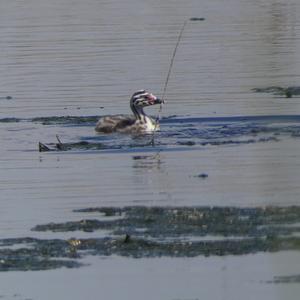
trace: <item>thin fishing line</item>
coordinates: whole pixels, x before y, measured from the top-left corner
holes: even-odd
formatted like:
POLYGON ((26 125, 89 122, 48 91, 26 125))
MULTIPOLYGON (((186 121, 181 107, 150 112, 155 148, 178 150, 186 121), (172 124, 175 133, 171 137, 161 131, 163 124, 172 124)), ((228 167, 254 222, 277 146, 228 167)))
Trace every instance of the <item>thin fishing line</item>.
POLYGON ((164 86, 163 91, 162 98, 162 102, 160 105, 160 107, 157 118, 156 118, 154 130, 152 134, 151 142, 150 144, 154 146, 154 138, 157 127, 159 124, 160 117, 162 110, 165 96, 167 89, 168 84, 171 73, 175 58, 177 50, 181 40, 186 24, 187 24, 187 20, 186 20, 183 25, 178 36, 177 42, 174 49, 171 59, 168 72, 164 86))
POLYGON ((164 86, 162 98, 163 101, 166 93, 167 87, 171 73, 175 58, 177 50, 181 40, 185 27, 187 23, 187 20, 186 20, 183 25, 179 34, 177 42, 175 47, 173 53, 170 64, 166 80, 164 86))

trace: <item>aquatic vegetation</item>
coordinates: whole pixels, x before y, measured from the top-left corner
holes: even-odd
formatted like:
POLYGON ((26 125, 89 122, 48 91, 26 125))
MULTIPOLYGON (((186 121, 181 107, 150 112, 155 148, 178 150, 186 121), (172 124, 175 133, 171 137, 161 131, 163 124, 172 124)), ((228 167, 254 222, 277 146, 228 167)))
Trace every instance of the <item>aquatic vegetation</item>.
POLYGON ((0 271, 28 271, 53 269, 62 267, 71 268, 75 268, 81 266, 81 263, 72 259, 80 257, 73 250, 69 243, 66 241, 55 239, 51 240, 43 240, 31 238, 17 238, 13 239, 4 239, 0 240, 0 271), (19 245, 16 249, 12 246, 19 245))
POLYGON ((275 207, 257 208, 207 207, 141 207, 140 206, 119 208, 110 207, 90 208, 78 210, 75 212, 99 214, 99 219, 90 219, 61 223, 53 223, 42 225, 38 225, 32 229, 38 231, 67 232, 79 230, 89 232, 100 230, 110 231, 110 236, 105 239, 81 239, 78 249, 91 251, 95 254, 104 255, 118 254, 124 256, 142 257, 165 256, 183 256, 244 254, 265 251, 277 251, 289 249, 300 250, 300 239, 292 235, 300 232, 300 228, 297 224, 300 219, 300 207, 279 208, 275 207), (127 237, 129 245, 124 245, 122 236, 127 237), (113 216, 118 218, 109 219, 113 216))
POLYGON ((87 219, 76 221, 61 223, 53 223, 42 225, 38 225, 32 229, 35 231, 51 231, 55 232, 72 231, 80 230, 89 232, 97 230, 110 230, 112 235, 123 235, 128 234, 138 236, 145 236, 154 238, 161 237, 193 237, 211 235, 217 236, 258 237, 262 237, 284 235, 289 235, 300 231, 300 226, 287 226, 285 225, 300 222, 300 207, 279 208, 277 207, 255 208, 213 207, 154 207, 132 206, 133 207, 115 208, 111 207, 107 208, 91 208, 74 211, 76 212, 99 213, 99 215, 121 216, 123 217, 111 220, 107 219, 87 219))
MULTIPOLYGON (((55 239, 18 238, 0 240, 0 271, 23 270, 43 270, 63 267, 70 268, 76 268, 82 265, 80 259, 87 255, 107 256, 114 255, 137 258, 150 257, 185 257, 208 256, 239 255, 261 252, 275 252, 289 250, 300 251, 300 207, 296 206, 286 207, 265 207, 249 208, 227 207, 159 207, 129 206, 127 207, 114 207, 84 208, 73 212, 78 213, 92 215, 92 219, 88 218, 77 221, 36 225, 32 230, 39 231, 63 232, 71 232, 82 231, 86 233, 87 238, 55 239), (89 237, 88 233, 102 230, 102 237, 89 237)), ((284 278, 275 278, 274 282, 284 281, 284 278)))

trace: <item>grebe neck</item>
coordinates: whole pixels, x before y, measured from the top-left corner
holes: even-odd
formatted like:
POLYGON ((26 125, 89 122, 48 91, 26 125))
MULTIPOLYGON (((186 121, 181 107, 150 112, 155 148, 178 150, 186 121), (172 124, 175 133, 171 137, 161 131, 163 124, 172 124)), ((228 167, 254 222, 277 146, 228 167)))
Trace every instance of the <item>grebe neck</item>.
POLYGON ((147 117, 142 107, 137 107, 133 104, 131 102, 130 107, 137 121, 138 120, 142 121, 146 118, 144 117, 147 117))

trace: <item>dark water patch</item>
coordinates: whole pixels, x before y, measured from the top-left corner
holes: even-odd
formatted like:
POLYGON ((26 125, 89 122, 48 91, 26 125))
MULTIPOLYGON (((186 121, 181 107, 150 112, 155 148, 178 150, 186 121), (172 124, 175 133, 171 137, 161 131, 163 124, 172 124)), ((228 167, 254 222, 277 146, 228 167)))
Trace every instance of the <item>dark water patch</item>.
MULTIPOLYGON (((176 118, 177 122, 173 119, 165 120, 166 130, 158 134, 158 141, 162 141, 162 145, 167 140, 170 144, 182 146, 206 146, 239 145, 266 142, 278 142, 280 137, 298 137, 300 133, 300 120, 299 116, 269 116, 253 117, 238 117, 216 118, 188 118, 188 120, 180 119, 176 118)), ((162 122, 162 129, 164 127, 162 122)))
POLYGON ((178 141, 178 145, 188 146, 192 146, 196 145, 196 142, 194 141, 187 140, 189 141, 178 141))
POLYGON ((296 138, 300 137, 300 130, 298 131, 299 130, 295 131, 291 134, 291 137, 295 137, 296 138))
POLYGON ((300 276, 298 273, 297 275, 281 276, 275 276, 273 280, 272 281, 268 281, 267 283, 284 284, 289 284, 294 283, 299 284, 300 282, 300 276))
POLYGON ((264 142, 278 142, 280 136, 293 137, 297 137, 300 132, 300 116, 246 116, 244 117, 207 118, 189 118, 185 119, 179 118, 169 119, 165 119, 161 126, 162 131, 156 135, 158 142, 169 145, 190 146, 204 146, 209 145, 214 146, 231 145, 239 145, 264 142))
MULTIPOLYGON (((215 126, 219 126, 230 125, 234 124, 239 123, 247 125, 256 124, 284 123, 295 122, 300 123, 300 115, 262 115, 260 116, 241 116, 219 117, 186 117, 174 116, 164 117, 160 120, 160 124, 173 125, 176 127, 180 127, 184 125, 184 127, 190 127, 194 128, 196 124, 215 126)), ((14 119, 18 121, 22 120, 31 122, 40 123, 44 125, 74 125, 72 126, 81 125, 93 126, 96 124, 100 117, 104 117, 104 115, 94 115, 90 116, 61 116, 39 117, 35 117, 30 119, 26 119, 6 118, 9 119, 14 119)))
POLYGON ((203 17, 193 17, 188 20, 192 21, 205 21, 205 18, 203 17))
POLYGON ((197 175, 192 176, 195 178, 205 179, 208 178, 208 174, 206 173, 201 173, 197 175))
POLYGON ((145 155, 135 155, 131 158, 134 160, 144 160, 149 158, 149 156, 145 155))
POLYGON ((75 126, 90 126, 95 125, 98 120, 101 117, 97 116, 51 116, 49 117, 37 117, 25 119, 19 118, 9 117, 0 119, 1 124, 2 123, 21 122, 27 122, 40 123, 43 125, 57 125, 64 126, 62 125, 68 126, 66 125, 75 126))
POLYGON ((154 149, 169 150, 169 149, 189 147, 190 149, 194 149, 205 146, 241 145, 255 143, 277 142, 283 137, 298 138, 300 135, 300 115, 292 115, 290 116, 248 116, 226 117, 202 118, 186 117, 188 118, 172 117, 168 117, 161 120, 161 131, 155 133, 152 144, 152 134, 135 135, 121 134, 117 133, 111 134, 95 134, 94 127, 100 116, 58 116, 27 119, 7 118, 0 119, 1 123, 22 122, 30 122, 39 123, 43 126, 54 126, 64 126, 68 127, 85 126, 89 128, 90 135, 79 137, 78 140, 65 141, 64 136, 62 136, 62 142, 55 143, 53 140, 44 141, 44 140, 37 141, 37 148, 40 152, 53 151, 80 151, 99 150, 114 151, 118 150, 125 151, 130 151, 133 149, 145 149, 150 146, 154 149))
MULTIPOLYGON (((275 120, 265 119, 260 119, 256 121, 252 118, 241 121, 240 117, 235 120, 234 118, 209 119, 188 119, 182 120, 177 119, 177 123, 173 123, 173 119, 165 119, 165 123, 161 124, 161 131, 154 134, 154 143, 152 143, 152 135, 147 134, 141 135, 115 134, 100 134, 83 137, 78 142, 53 144, 53 142, 42 142, 42 147, 39 147, 40 151, 83 150, 114 150, 118 149, 123 150, 135 148, 143 148, 151 146, 165 150, 175 146, 189 147, 196 146, 208 146, 239 145, 266 142, 273 142, 278 141, 280 135, 289 135, 295 137, 300 133, 300 123, 287 124, 280 118, 275 120)), ((90 132, 94 132, 92 127, 90 132)))
POLYGON ((36 123, 40 123, 44 125, 71 125, 75 126, 84 125, 88 126, 95 125, 98 120, 99 120, 99 116, 53 116, 51 117, 38 117, 30 119, 30 121, 36 123))
MULTIPOLYGON (((184 129, 192 131, 197 130, 198 126, 212 128, 216 127, 226 131, 227 129, 236 128, 239 124, 241 129, 254 126, 270 125, 273 123, 300 123, 300 115, 266 115, 262 116, 243 116, 221 117, 183 117, 175 116, 165 117, 160 120, 160 124, 165 125, 161 130, 162 133, 164 128, 170 129, 170 132, 175 134, 179 129, 184 129)), ((60 116, 40 117, 36 117, 28 119, 24 119, 9 117, 0 119, 0 122, 18 122, 22 121, 27 122, 41 123, 43 125, 57 125, 64 126, 62 125, 79 126, 95 126, 101 116, 97 115, 91 116, 60 116)))
POLYGON ((184 117, 176 116, 166 117, 162 118, 161 123, 167 123, 190 124, 192 125, 196 123, 206 123, 218 125, 229 125, 233 123, 247 123, 245 124, 254 123, 276 123, 296 122, 300 123, 300 115, 260 115, 258 116, 241 116, 219 117, 184 117))
POLYGON ((133 168, 138 169, 145 169, 149 170, 154 169, 160 169, 160 168, 163 163, 160 156, 160 150, 152 155, 134 155, 132 158, 134 162, 133 164, 133 168))
POLYGON ((12 100, 13 99, 12 96, 8 96, 10 95, 6 96, 0 96, 0 100, 12 100))
POLYGON ((300 95, 300 87, 298 86, 283 87, 277 86, 270 86, 272 87, 258 88, 254 88, 253 91, 259 93, 270 93, 274 95, 280 96, 284 96, 287 98, 291 98, 291 97, 300 95))
POLYGON ((1 120, 0 118, 0 123, 16 123, 21 121, 21 119, 15 118, 2 118, 1 120))
POLYGON ((257 143, 268 142, 273 141, 271 142, 280 141, 275 137, 269 137, 265 138, 256 139, 240 140, 225 140, 217 141, 201 142, 200 145, 205 146, 209 145, 213 146, 230 145, 239 145, 257 143))
POLYGON ((277 86, 270 86, 272 87, 255 88, 251 89, 255 92, 258 93, 270 93, 278 95, 283 95, 286 88, 281 87, 277 86))

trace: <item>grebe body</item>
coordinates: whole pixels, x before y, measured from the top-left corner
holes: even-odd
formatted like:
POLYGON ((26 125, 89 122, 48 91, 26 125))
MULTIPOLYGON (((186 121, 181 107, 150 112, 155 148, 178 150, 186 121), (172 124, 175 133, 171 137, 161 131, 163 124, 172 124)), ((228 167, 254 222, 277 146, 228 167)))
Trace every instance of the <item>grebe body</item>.
POLYGON ((159 124, 157 124, 155 120, 145 114, 143 108, 149 106, 163 103, 164 102, 152 94, 144 90, 140 90, 133 94, 130 100, 130 107, 133 113, 132 116, 123 115, 107 116, 103 117, 97 122, 95 130, 98 132, 105 133, 121 132, 122 133, 132 133, 136 134, 141 133, 150 133, 154 131, 159 130, 159 124))

